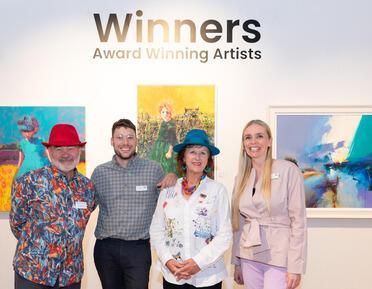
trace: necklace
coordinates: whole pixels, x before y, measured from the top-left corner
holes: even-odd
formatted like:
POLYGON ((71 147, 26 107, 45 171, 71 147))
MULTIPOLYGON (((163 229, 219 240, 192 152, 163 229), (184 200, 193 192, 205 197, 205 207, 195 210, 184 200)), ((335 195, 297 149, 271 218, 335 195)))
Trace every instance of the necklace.
POLYGON ((182 184, 182 190, 183 194, 187 196, 191 196, 196 190, 200 184, 203 179, 204 179, 206 175, 202 175, 202 176, 199 181, 196 185, 190 186, 188 185, 188 181, 186 177, 187 176, 183 177, 182 184))

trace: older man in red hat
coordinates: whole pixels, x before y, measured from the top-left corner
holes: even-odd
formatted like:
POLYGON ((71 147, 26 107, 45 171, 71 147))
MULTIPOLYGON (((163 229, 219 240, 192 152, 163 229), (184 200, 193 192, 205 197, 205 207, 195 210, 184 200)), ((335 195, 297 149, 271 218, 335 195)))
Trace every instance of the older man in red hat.
POLYGON ((94 187, 91 181, 76 170, 76 166, 80 159, 80 153, 86 142, 81 142, 75 127, 69 124, 57 124, 52 128, 48 142, 42 144, 47 148, 52 164, 26 173, 14 181, 12 189, 12 200, 9 218, 12 231, 18 241, 13 264, 15 273, 15 289, 55 288, 76 289, 80 288, 83 271, 83 261, 82 242, 86 225, 91 213, 96 208, 94 187))

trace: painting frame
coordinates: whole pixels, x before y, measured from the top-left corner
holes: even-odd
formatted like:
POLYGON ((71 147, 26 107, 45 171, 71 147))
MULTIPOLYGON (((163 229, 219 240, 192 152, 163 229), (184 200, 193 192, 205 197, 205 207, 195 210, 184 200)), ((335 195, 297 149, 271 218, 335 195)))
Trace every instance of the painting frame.
MULTIPOLYGON (((137 87, 137 130, 139 141, 137 147, 137 153, 142 157, 154 160, 160 163, 165 173, 176 172, 176 155, 173 151, 170 157, 165 157, 165 153, 169 153, 169 147, 182 142, 187 132, 191 129, 201 129, 206 131, 210 139, 211 143, 217 143, 216 134, 217 92, 216 85, 212 84, 183 84, 179 85, 161 84, 139 84, 137 87)), ((208 175, 215 178, 217 164, 215 160, 213 174, 208 175)))
MULTIPOLYGON (((49 139, 50 131, 55 124, 62 123, 68 123, 74 125, 76 129, 80 139, 85 139, 86 133, 86 107, 81 105, 79 106, 48 106, 37 105, 33 106, 0 106, 0 206, 0 212, 9 212, 11 208, 11 187, 14 179, 27 172, 50 164, 50 158, 43 143, 49 139)), ((76 167, 82 175, 86 175, 86 153, 85 148, 82 148, 79 162, 76 167)))
MULTIPOLYGON (((357 115, 372 115, 372 106, 269 106, 268 113, 268 117, 274 141, 273 144, 273 156, 276 157, 277 153, 277 120, 279 115, 357 115)), ((372 218, 372 208, 307 208, 307 216, 310 218, 372 218)))

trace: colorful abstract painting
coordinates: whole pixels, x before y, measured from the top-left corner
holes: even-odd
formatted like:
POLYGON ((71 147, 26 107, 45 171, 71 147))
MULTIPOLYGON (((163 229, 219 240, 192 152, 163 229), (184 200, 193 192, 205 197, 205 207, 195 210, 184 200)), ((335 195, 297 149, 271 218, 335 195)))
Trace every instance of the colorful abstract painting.
POLYGON ((303 172, 304 176, 306 195, 306 204, 308 208, 372 208, 372 114, 350 113, 317 114, 306 114, 276 115, 276 156, 280 159, 288 159, 296 162, 303 172))
MULTIPOLYGON (((11 185, 14 178, 19 176, 28 171, 41 167, 50 163, 48 156, 42 142, 48 140, 50 131, 53 126, 58 123, 69 123, 75 126, 81 139, 85 139, 85 107, 0 107, 0 211, 10 211, 10 197, 11 185)), ((83 151, 81 155, 81 161, 78 166, 79 171, 85 174, 85 152, 83 151)))
POLYGON ((172 147, 183 140, 186 133, 193 128, 203 129, 207 132, 212 142, 214 141, 215 119, 215 86, 138 86, 138 130, 139 138, 138 151, 139 155, 158 161, 162 166, 165 172, 176 172, 176 166, 175 154, 172 147))

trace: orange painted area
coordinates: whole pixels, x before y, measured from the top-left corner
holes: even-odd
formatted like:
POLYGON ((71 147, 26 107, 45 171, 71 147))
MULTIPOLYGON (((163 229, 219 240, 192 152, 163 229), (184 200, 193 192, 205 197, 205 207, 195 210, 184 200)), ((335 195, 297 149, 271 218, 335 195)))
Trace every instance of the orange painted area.
POLYGON ((10 195, 12 182, 17 170, 17 166, 15 165, 10 164, 8 165, 0 165, 0 212, 8 212, 10 209, 10 195))
MULTIPOLYGON (((8 212, 10 211, 11 203, 11 187, 13 180, 14 177, 17 171, 17 166, 15 165, 10 164, 8 165, 0 165, 0 212, 8 212)), ((80 162, 77 167, 78 170, 81 174, 86 175, 86 167, 85 162, 80 162)))
POLYGON ((306 171, 303 173, 304 179, 306 179, 310 177, 315 176, 323 175, 323 173, 318 171, 313 170, 311 171, 306 171))

